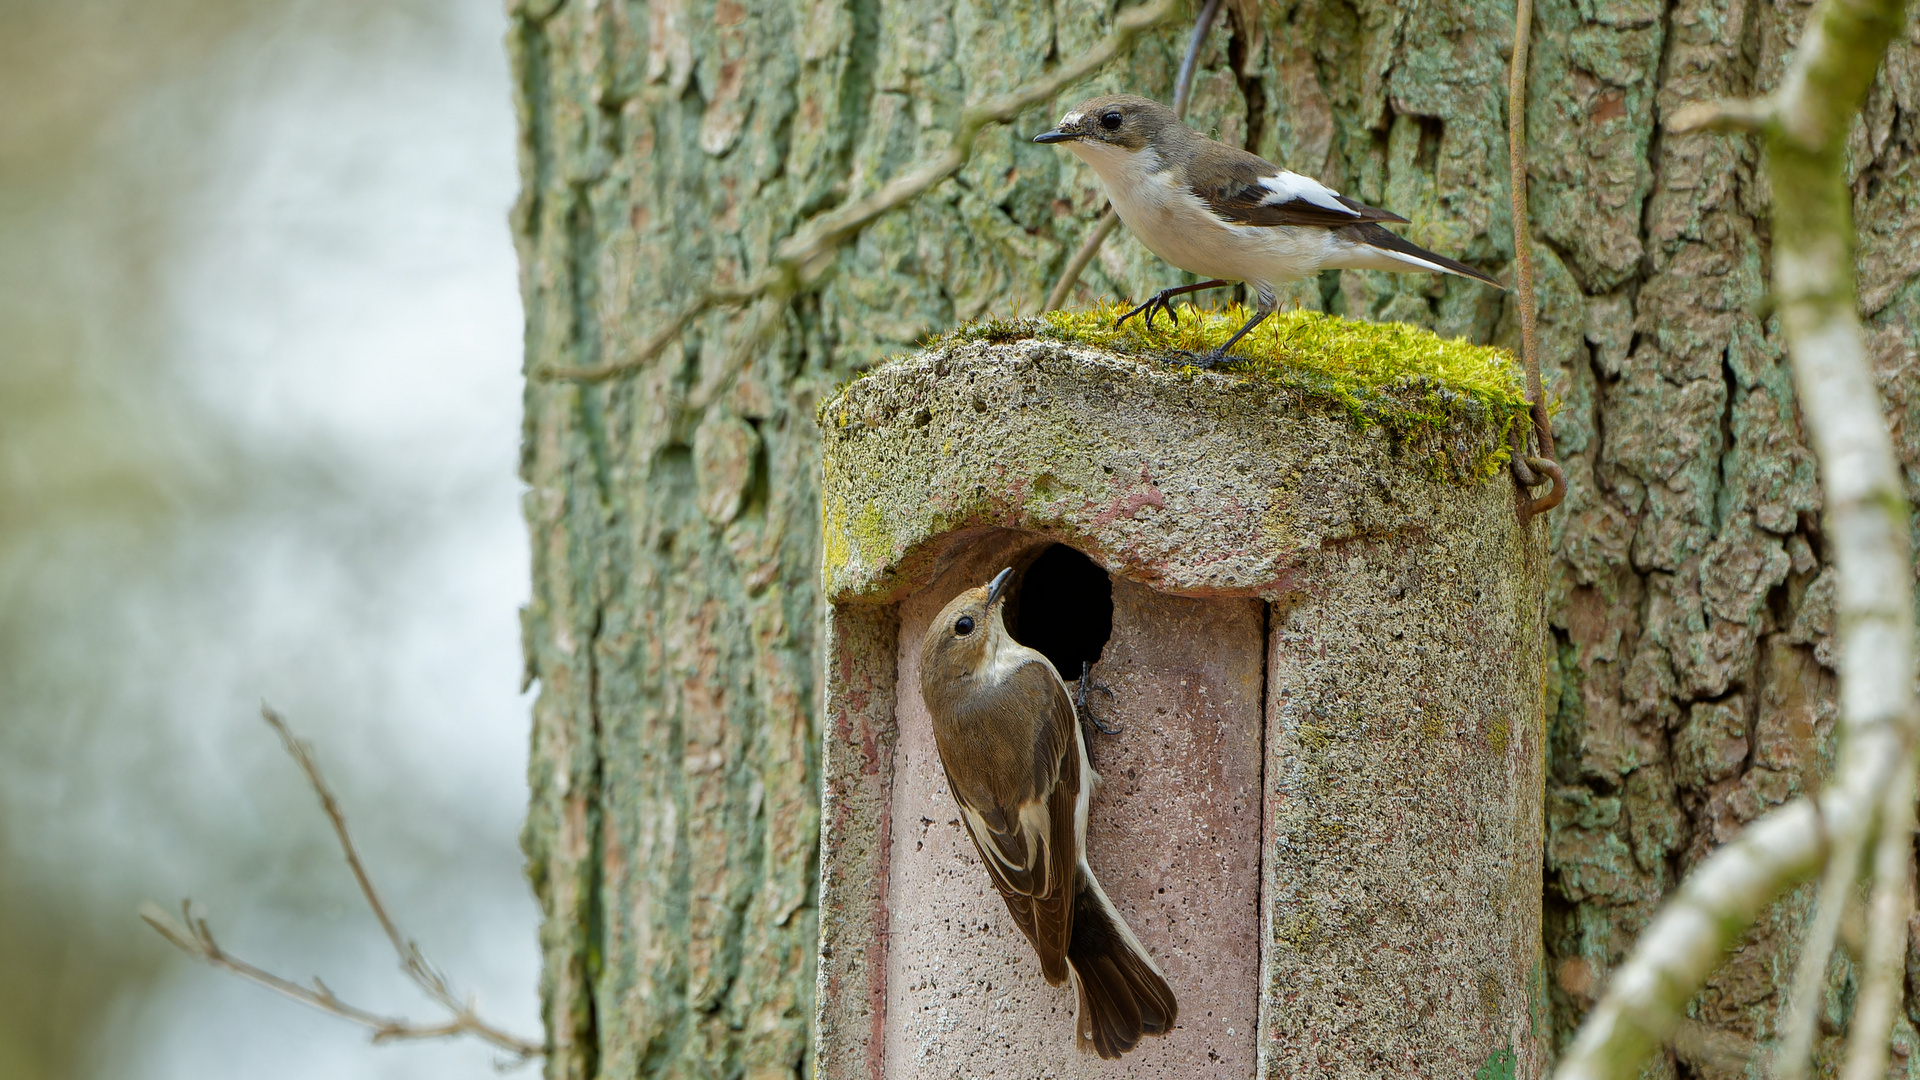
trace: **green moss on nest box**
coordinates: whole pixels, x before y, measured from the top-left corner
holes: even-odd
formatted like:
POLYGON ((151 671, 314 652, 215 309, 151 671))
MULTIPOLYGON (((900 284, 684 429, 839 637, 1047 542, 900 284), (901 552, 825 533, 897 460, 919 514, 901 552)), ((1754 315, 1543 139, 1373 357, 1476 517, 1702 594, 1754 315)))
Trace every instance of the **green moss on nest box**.
MULTIPOLYGON (((1527 408, 1521 368, 1508 350, 1449 339, 1406 324, 1357 321, 1310 311, 1274 314, 1237 344, 1224 369, 1327 395, 1361 408, 1367 421, 1386 420, 1368 405, 1406 408, 1405 390, 1427 388, 1449 391, 1482 404, 1495 414, 1521 415, 1527 408)), ((1037 338, 1076 342, 1116 351, 1174 360, 1210 352, 1228 339, 1253 313, 1243 305, 1204 309, 1181 304, 1177 322, 1159 316, 1150 330, 1141 316, 1116 329, 1115 322, 1130 308, 1116 302, 1085 310, 1052 312, 1040 317, 968 323, 930 344, 953 340, 1001 342, 1037 338)))
MULTIPOLYGON (((1522 371, 1514 355, 1505 349, 1445 338, 1408 324, 1359 321, 1308 311, 1274 314, 1237 344, 1225 363, 1212 370, 1263 380, 1340 404, 1360 426, 1378 424, 1404 437, 1442 428, 1455 421, 1490 422, 1500 432, 1494 448, 1463 469, 1460 462, 1436 462, 1436 471, 1462 479, 1482 479, 1506 464, 1508 435, 1528 414, 1522 371)), ((1161 316, 1150 329, 1142 316, 1115 327, 1129 306, 1113 302, 1084 310, 1050 312, 1038 318, 997 319, 968 323, 927 343, 928 348, 961 341, 996 343, 1038 339, 1075 343, 1177 365, 1220 347, 1253 314, 1241 304, 1205 309, 1180 304, 1178 321, 1161 316)))
MULTIPOLYGON (((1504 468, 1514 427, 1527 423, 1528 409, 1519 364, 1507 350, 1448 339, 1406 324, 1355 321, 1312 311, 1274 314, 1239 343, 1214 373, 1273 387, 1341 409, 1358 428, 1378 426, 1391 433, 1397 446, 1425 459, 1429 474, 1456 483, 1478 483, 1504 468)), ((1160 372, 1198 374, 1194 361, 1221 344, 1250 317, 1244 305, 1205 310, 1182 304, 1177 323, 1163 316, 1149 329, 1141 317, 1115 328, 1126 306, 1110 303, 1079 311, 1052 312, 1037 318, 994 319, 968 323, 924 343, 920 355, 962 345, 1002 345, 1025 341, 1057 341, 1135 358, 1160 372)), ((829 409, 854 385, 909 358, 892 357, 843 385, 821 402, 816 421, 827 430, 847 424, 848 414, 829 409)))

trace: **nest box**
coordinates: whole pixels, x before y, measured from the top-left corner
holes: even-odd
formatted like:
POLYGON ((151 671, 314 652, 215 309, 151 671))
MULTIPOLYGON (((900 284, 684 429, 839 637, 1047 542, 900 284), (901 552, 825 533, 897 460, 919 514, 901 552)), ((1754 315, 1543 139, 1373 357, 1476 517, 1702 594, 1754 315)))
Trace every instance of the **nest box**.
POLYGON ((1068 341, 949 342, 875 370, 823 406, 823 563, 827 610, 817 1058, 820 1077, 1248 1076, 1465 1077, 1503 1060, 1534 1076, 1540 1063, 1531 1015, 1540 1007, 1543 525, 1519 523, 1514 486, 1498 468, 1506 421, 1470 399, 1419 386, 1401 392, 1410 421, 1396 423, 1391 392, 1364 408, 1328 390, 1255 375, 1197 373, 1068 341), (1112 1063, 1073 1050, 1073 992, 1048 986, 972 849, 944 780, 917 680, 921 633, 948 599, 1015 567, 1007 624, 1015 637, 1049 657, 1070 684, 1093 661, 1093 708, 1121 734, 1086 733, 1101 785, 1093 796, 1088 861, 1180 997, 1179 1027, 1112 1063))

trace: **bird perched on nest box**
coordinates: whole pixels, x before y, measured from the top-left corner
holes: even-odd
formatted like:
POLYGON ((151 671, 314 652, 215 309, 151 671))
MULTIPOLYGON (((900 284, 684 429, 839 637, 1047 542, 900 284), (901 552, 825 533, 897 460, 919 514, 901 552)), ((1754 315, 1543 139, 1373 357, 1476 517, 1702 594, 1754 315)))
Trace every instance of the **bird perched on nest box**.
POLYGON ((948 785, 982 861, 1014 920, 1037 951, 1046 980, 1057 987, 1072 973, 1076 989, 1075 1043, 1081 1050, 1116 1059, 1145 1036, 1170 1032, 1177 1017, 1177 1000, 1161 972, 1102 889, 1086 862, 1086 837, 1091 794, 1096 783, 1070 693, 1049 660, 1011 638, 1002 621, 1002 606, 1012 570, 1007 568, 988 584, 963 593, 948 604, 926 631, 921 650, 921 685, 948 785))
POLYGON ((1408 219, 1345 197, 1310 178, 1282 169, 1255 155, 1205 137, 1186 126, 1170 108, 1139 96, 1113 95, 1089 99, 1067 113, 1056 128, 1036 136, 1034 142, 1062 144, 1097 172, 1120 219, 1151 251, 1174 266, 1213 280, 1166 289, 1120 318, 1121 323, 1144 311, 1150 327, 1157 307, 1173 317, 1172 296, 1242 282, 1252 287, 1258 304, 1255 315, 1206 360, 1214 362, 1276 309, 1275 284, 1313 276, 1326 268, 1450 273, 1503 289, 1496 279, 1477 269, 1416 246, 1379 225, 1408 219))

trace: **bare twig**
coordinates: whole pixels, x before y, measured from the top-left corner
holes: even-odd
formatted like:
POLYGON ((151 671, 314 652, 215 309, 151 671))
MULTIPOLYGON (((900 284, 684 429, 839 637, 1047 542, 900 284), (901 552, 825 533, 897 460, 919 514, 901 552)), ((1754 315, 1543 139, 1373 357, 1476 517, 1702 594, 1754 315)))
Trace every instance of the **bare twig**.
POLYGON ((1626 962, 1613 975, 1602 999, 1587 1016, 1555 1075, 1558 1080, 1610 1080, 1637 1077, 1647 1055, 1673 1032, 1685 1003, 1764 906, 1783 889, 1817 870, 1826 852, 1814 808, 1805 800, 1799 800, 1757 821, 1698 868, 1641 935, 1626 962))
POLYGON ((193 913, 190 901, 183 901, 179 921, 150 901, 140 908, 140 917, 175 946, 202 961, 312 1007, 372 1029, 375 1042, 428 1039, 470 1035, 513 1055, 517 1063, 545 1053, 543 1045, 518 1037, 480 1019, 471 1000, 462 1000, 454 993, 443 974, 429 962, 416 942, 404 935, 389 914, 350 837, 345 817, 313 756, 310 745, 296 737, 281 716, 263 704, 262 716, 275 730, 317 794, 363 896, 398 955, 402 971, 431 998, 454 1015, 439 1024, 417 1024, 400 1018, 381 1015, 342 1001, 317 977, 309 987, 275 975, 226 952, 217 942, 207 922, 193 913))
POLYGON ((877 218, 905 204, 960 170, 969 161, 977 135, 988 125, 1010 122, 1029 107, 1053 99, 1063 88, 1083 80, 1126 50, 1138 35, 1161 24, 1173 15, 1181 0, 1150 0, 1118 14, 1112 32, 1080 57, 1025 85, 963 108, 948 148, 927 162, 892 179, 870 195, 810 219, 776 248, 767 267, 738 287, 709 286, 700 290, 629 354, 592 367, 544 367, 534 373, 548 379, 594 382, 643 367, 672 342, 692 319, 713 308, 740 306, 764 296, 786 299, 818 286, 834 265, 838 251, 877 218))
MULTIPOLYGON (((1057 310, 1064 305, 1068 295, 1106 240, 1118 227, 1117 213, 1109 206, 1065 267, 1042 308, 1042 312, 1057 310)), ((1177 116, 1184 120, 1189 107, 1191 87, 1199 54, 1218 12, 1221 0, 1207 0, 1198 16, 1176 80, 1172 108, 1177 116)))
POLYGON ((372 1029, 374 1042, 419 1040, 472 1035, 514 1055, 517 1060, 526 1060, 544 1053, 542 1046, 507 1034, 482 1021, 468 1008, 459 1009, 451 1020, 438 1024, 415 1024, 404 1019, 380 1015, 342 1001, 317 977, 310 988, 277 976, 229 954, 217 943, 206 921, 193 913, 190 902, 183 902, 179 920, 149 901, 140 907, 139 916, 176 947, 202 961, 316 1009, 372 1029))
MULTIPOLYGON (((1820 459, 1830 541, 1839 578, 1835 618, 1841 677, 1841 743, 1833 776, 1815 804, 1802 798, 1755 822, 1740 838, 1708 857, 1651 925, 1584 1024, 1556 1074, 1562 1080, 1636 1077, 1648 1052, 1671 1033, 1686 1002, 1767 902, 1824 868, 1829 872, 1799 980, 1822 979, 1831 938, 1821 930, 1847 901, 1865 843, 1878 832, 1867 971, 1852 1023, 1847 1080, 1883 1075, 1898 979, 1900 928, 1912 907, 1905 877, 1913 830, 1915 719, 1911 569, 1904 492, 1857 317, 1850 196, 1844 175, 1846 134, 1903 15, 1901 0, 1823 0, 1813 11, 1782 87, 1753 115, 1763 116, 1774 205, 1774 292, 1792 360, 1804 423, 1820 459)), ((1783 1054, 1776 1069, 1800 1068, 1783 1054)))
POLYGON ((1043 312, 1058 310, 1063 307, 1072 289, 1105 242, 1120 225, 1116 211, 1109 205, 1086 238, 1067 263, 1042 308, 1043 312))
POLYGON ((1838 837, 1828 858, 1817 899, 1815 916, 1801 948, 1773 1065, 1774 1080, 1805 1080, 1828 979, 1831 958, 1849 896, 1858 877, 1864 836, 1838 837))
POLYGON ((344 816, 312 753, 311 745, 298 738, 275 709, 262 705, 262 717, 281 738, 284 748, 299 766, 313 788, 342 848, 346 862, 370 908, 401 959, 403 971, 439 1002, 450 1004, 445 979, 425 962, 415 942, 404 937, 388 913, 352 842, 344 816))
POLYGON ((1900 770, 1886 791, 1875 857, 1868 931, 1843 1080, 1876 1080, 1887 1075, 1889 1031, 1901 998, 1908 916, 1913 908, 1909 872, 1915 816, 1915 777, 1912 769, 1900 770))
POLYGON ((1221 0, 1206 0, 1196 19, 1182 63, 1178 71, 1171 107, 1178 117, 1184 120, 1190 105, 1192 83, 1196 73, 1198 58, 1217 15, 1221 0))
POLYGON ((1693 1020, 1682 1020, 1676 1028, 1672 1041, 1676 1056, 1696 1072, 1744 1074, 1749 1064, 1758 1057, 1758 1049, 1752 1041, 1727 1031, 1693 1020))
POLYGON ((1771 101, 1765 98, 1756 100, 1732 100, 1690 103, 1676 110, 1665 126, 1671 133, 1684 134, 1699 131, 1712 131, 1732 133, 1755 133, 1763 130, 1773 114, 1771 101))
MULTIPOLYGON (((1903 485, 1867 358, 1856 309, 1850 193, 1844 181, 1846 135, 1904 12, 1900 0, 1826 0, 1813 11, 1782 86, 1771 97, 1744 110, 1766 130, 1774 195, 1775 247, 1774 294, 1790 348, 1805 421, 1819 454, 1840 583, 1836 619, 1840 627, 1843 734, 1892 734, 1886 765, 1849 773, 1845 748, 1836 780, 1857 803, 1847 816, 1828 816, 1833 852, 1811 939, 1801 957, 1788 1035, 1774 1064, 1777 1074, 1804 1075, 1833 936, 1874 829, 1899 829, 1902 844, 1910 842, 1912 807, 1886 815, 1888 789, 1904 790, 1911 804, 1914 724, 1911 575, 1903 485)), ((1891 1013, 1856 1008, 1847 1075, 1858 1075, 1863 1049, 1883 1062, 1891 1013)), ((1904 923, 1905 883, 1884 880, 1876 861, 1876 906, 1899 902, 1904 923)))

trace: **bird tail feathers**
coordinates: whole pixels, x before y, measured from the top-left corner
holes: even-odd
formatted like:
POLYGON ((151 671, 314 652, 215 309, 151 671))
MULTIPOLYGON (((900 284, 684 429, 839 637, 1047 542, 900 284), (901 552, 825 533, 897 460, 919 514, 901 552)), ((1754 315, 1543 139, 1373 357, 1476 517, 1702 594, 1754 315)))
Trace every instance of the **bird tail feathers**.
POLYGON ((1091 874, 1082 864, 1083 885, 1076 899, 1072 932, 1067 958, 1074 972, 1077 997, 1074 1040, 1081 1051, 1096 1053, 1102 1058, 1117 1059, 1147 1035, 1163 1035, 1171 1031, 1177 1018, 1177 1002, 1164 976, 1091 874))
POLYGON ((1402 272, 1421 271, 1449 273, 1505 290, 1505 286, 1492 276, 1478 269, 1422 248, 1378 225, 1369 223, 1342 227, 1334 233, 1349 246, 1343 255, 1323 263, 1323 267, 1341 269, 1366 269, 1402 272))

